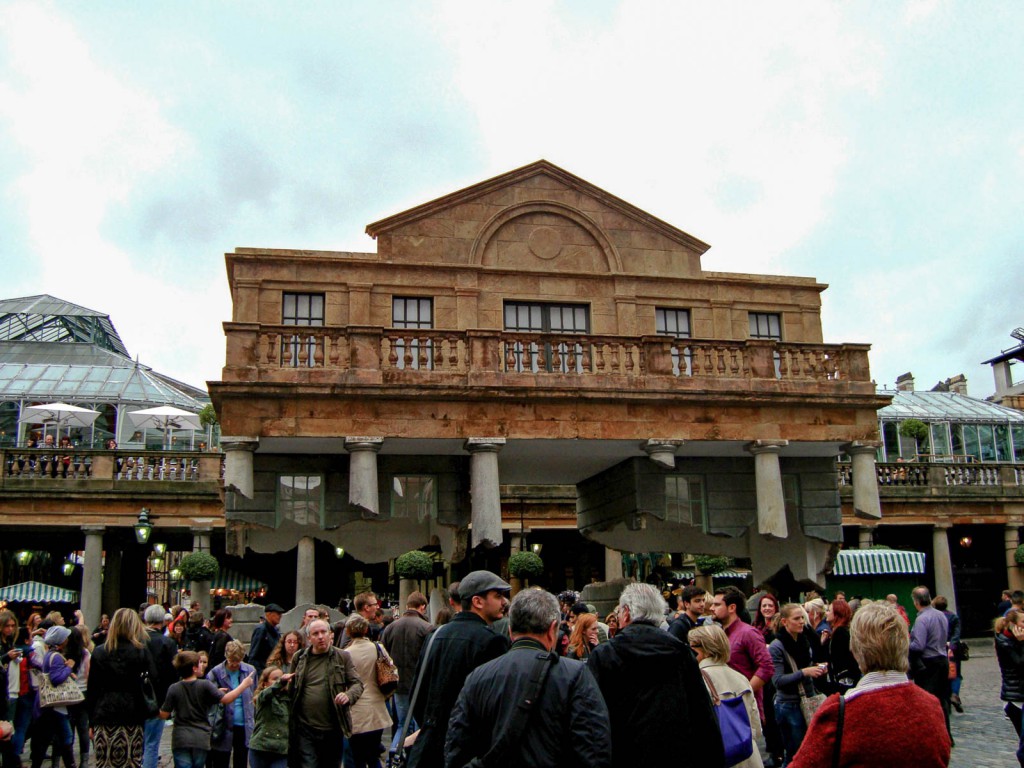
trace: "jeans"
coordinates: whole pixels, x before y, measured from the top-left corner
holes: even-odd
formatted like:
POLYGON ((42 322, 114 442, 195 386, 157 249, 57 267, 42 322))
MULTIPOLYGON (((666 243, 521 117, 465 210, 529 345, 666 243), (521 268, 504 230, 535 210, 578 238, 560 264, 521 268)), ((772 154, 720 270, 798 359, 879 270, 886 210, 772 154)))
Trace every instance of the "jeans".
POLYGON ((259 750, 249 750, 249 762, 250 768, 287 768, 288 755, 274 752, 259 750))
POLYGON ((72 748, 73 736, 68 716, 53 709, 43 709, 39 718, 36 722, 33 730, 31 742, 31 761, 33 768, 40 768, 43 762, 47 748, 54 743, 55 751, 55 759, 58 754, 62 757, 65 768, 75 765, 72 748))
POLYGON ((236 768, 246 768, 248 760, 248 749, 245 743, 245 725, 240 725, 232 726, 231 751, 225 751, 214 749, 210 751, 209 762, 212 768, 228 768, 232 766, 236 768))
POLYGON ((348 740, 353 756, 356 768, 380 768, 380 747, 383 730, 379 729, 352 735, 348 740))
POLYGON ((205 750, 192 748, 172 749, 174 768, 205 768, 208 752, 205 750))
POLYGON ((416 723, 409 712, 410 694, 400 694, 396 693, 393 699, 396 706, 397 716, 394 728, 394 735, 390 747, 390 752, 395 752, 398 750, 399 742, 406 717, 410 717, 410 724, 407 730, 406 735, 413 733, 416 729, 416 723))
POLYGON ((792 760, 800 746, 806 733, 807 728, 799 701, 790 701, 775 699, 774 707, 776 722, 779 728, 785 750, 785 761, 784 765, 788 765, 792 760))
POLYGON ((89 731, 89 722, 86 704, 83 702, 78 704, 68 706, 69 718, 70 724, 73 730, 77 733, 79 745, 79 761, 82 768, 86 766, 89 753, 90 744, 89 731))
POLYGON ((165 721, 158 717, 147 719, 144 724, 144 737, 143 768, 157 768, 160 744, 164 729, 165 721))
POLYGON ((18 755, 22 753, 29 728, 31 724, 35 694, 34 690, 29 693, 19 696, 15 705, 14 724, 15 732, 12 738, 13 752, 18 755))
POLYGON ((304 768, 338 768, 341 761, 343 743, 344 739, 340 731, 321 731, 312 729, 300 723, 294 723, 296 758, 294 762, 304 768))

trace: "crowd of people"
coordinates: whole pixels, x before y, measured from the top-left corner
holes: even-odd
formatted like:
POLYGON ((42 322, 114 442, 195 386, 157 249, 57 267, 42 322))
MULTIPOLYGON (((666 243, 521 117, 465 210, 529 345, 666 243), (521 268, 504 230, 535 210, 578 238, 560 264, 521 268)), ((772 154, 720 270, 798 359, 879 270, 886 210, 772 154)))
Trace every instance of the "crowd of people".
MULTIPOLYGON (((67 768, 92 763, 98 768, 157 767, 166 722, 172 721, 171 750, 175 768, 379 767, 385 763, 420 767, 490 765, 619 767, 666 762, 683 766, 949 765, 949 706, 962 707, 949 661, 961 658, 958 620, 941 596, 933 600, 924 586, 912 591, 918 615, 912 625, 894 596, 875 602, 836 595, 830 603, 813 594, 803 603, 784 603, 766 589, 749 599, 733 586, 708 593, 694 585, 666 597, 652 584, 626 585, 614 610, 603 618, 572 591, 556 596, 538 588, 523 590, 509 603, 510 585, 491 572, 476 571, 450 586, 444 609, 428 617, 428 599, 417 591, 408 596, 402 615, 386 615, 373 592, 356 596, 346 619, 334 623, 326 606, 311 607, 296 630, 281 632, 282 607, 269 603, 247 646, 232 637, 231 609, 221 609, 208 619, 195 606, 121 608, 91 633, 77 611, 73 627, 58 613, 30 616, 23 626, 10 611, 0 611, 0 653, 8 695, 0 712, 0 751, 4 766, 20 766, 27 741, 32 768, 40 768, 48 751, 67 768), (905 731, 931 734, 911 755, 898 740, 877 738, 894 721, 905 731)), ((1024 699, 1024 592, 997 624, 996 645, 1008 715, 1020 734, 1024 699)))

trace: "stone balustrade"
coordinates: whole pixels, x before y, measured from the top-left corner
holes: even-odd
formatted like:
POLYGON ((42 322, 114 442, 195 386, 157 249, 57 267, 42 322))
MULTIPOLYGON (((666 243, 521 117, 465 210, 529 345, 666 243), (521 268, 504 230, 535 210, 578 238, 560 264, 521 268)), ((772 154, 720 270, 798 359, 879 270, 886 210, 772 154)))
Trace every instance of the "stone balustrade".
MULTIPOLYGON (((941 488, 962 486, 1019 488, 1024 486, 1024 466, 988 463, 954 464, 942 462, 893 462, 876 464, 876 474, 880 492, 884 494, 886 488, 899 487, 941 488)), ((853 481, 851 465, 845 462, 838 465, 840 486, 852 486, 853 481)))
POLYGON ((678 339, 662 336, 636 337, 531 333, 479 330, 459 331, 399 329, 357 326, 339 327, 306 327, 227 323, 228 369, 244 370, 247 375, 305 369, 332 371, 391 371, 456 374, 491 373, 519 373, 608 377, 664 376, 679 379, 770 379, 799 382, 869 382, 868 345, 787 343, 768 340, 728 340, 678 339))
POLYGON ((146 451, 76 449, 67 453, 52 449, 4 448, 0 450, 0 477, 4 482, 33 480, 55 482, 94 480, 119 483, 148 482, 153 481, 192 482, 219 481, 223 475, 223 454, 217 453, 186 451, 146 451))

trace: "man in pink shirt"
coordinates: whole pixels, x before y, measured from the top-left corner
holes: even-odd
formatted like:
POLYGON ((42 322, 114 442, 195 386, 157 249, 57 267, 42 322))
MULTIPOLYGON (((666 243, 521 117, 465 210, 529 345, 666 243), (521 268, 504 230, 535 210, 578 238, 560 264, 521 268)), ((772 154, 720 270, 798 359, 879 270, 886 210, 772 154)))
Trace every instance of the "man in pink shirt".
POLYGON ((774 669, 771 657, 761 633, 749 624, 743 621, 737 613, 745 607, 746 597, 741 591, 732 585, 715 589, 712 605, 712 615, 725 631, 730 643, 730 658, 728 666, 743 675, 749 680, 757 701, 762 721, 764 721, 763 686, 772 679, 774 669))

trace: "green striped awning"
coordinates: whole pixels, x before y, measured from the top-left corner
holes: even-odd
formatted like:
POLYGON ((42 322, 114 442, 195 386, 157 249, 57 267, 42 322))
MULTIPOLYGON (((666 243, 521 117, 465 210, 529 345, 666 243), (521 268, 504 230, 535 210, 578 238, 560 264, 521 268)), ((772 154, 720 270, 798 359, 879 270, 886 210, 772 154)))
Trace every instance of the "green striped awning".
POLYGON ((29 581, 8 586, 0 589, 0 600, 12 602, 46 603, 50 602, 73 603, 78 602, 78 593, 74 591, 33 581, 29 581))
MULTIPOLYGON (((695 571, 687 570, 661 569, 671 579, 678 581, 689 580, 695 578, 695 571)), ((751 575, 751 571, 747 570, 738 571, 730 569, 714 574, 712 578, 744 578, 751 575)))
POLYGON ((256 592, 267 587, 267 584, 256 579, 242 574, 230 569, 221 567, 211 584, 211 589, 224 589, 243 592, 256 592))
POLYGON ((925 574, 925 554, 920 552, 895 550, 842 550, 837 555, 833 572, 833 576, 846 576, 900 574, 925 574))

